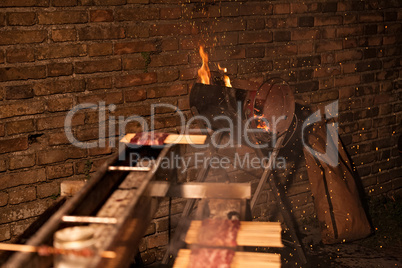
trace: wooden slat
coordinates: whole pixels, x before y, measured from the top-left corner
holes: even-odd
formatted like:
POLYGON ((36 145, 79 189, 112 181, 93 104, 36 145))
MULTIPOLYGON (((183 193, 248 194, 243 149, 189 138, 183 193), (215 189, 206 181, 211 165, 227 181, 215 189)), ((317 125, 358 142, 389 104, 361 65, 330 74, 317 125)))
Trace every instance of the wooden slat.
MULTIPOLYGON (((230 268, 238 268, 251 267, 256 268, 260 267, 269 268, 273 268, 280 267, 281 265, 280 255, 278 254, 267 253, 247 252, 236 252, 234 256, 230 268)), ((190 263, 190 259, 191 249, 181 249, 178 253, 178 255, 175 261, 173 268, 188 268, 190 263)))
MULTIPOLYGON (((236 241, 239 246, 249 246, 272 247, 283 247, 281 239, 281 224, 278 222, 253 222, 241 221, 240 228, 238 232, 236 241)), ((186 244, 197 244, 197 239, 199 230, 202 224, 202 221, 192 221, 189 229, 187 232, 185 240, 186 244)))

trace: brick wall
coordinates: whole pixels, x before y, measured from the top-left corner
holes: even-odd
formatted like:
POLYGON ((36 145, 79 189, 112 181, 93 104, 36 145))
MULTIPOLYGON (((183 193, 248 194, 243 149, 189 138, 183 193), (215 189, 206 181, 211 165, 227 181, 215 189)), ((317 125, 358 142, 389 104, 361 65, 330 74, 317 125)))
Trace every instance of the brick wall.
MULTIPOLYGON (((115 104, 117 108, 107 113, 116 117, 137 114, 149 119, 151 103, 170 103, 189 113, 187 95, 201 62, 198 52, 199 44, 205 44, 211 60, 211 69, 216 69, 217 62, 226 67, 231 78, 257 79, 279 76, 290 82, 298 104, 313 108, 339 99, 341 137, 358 170, 368 195, 402 193, 401 161, 396 148, 397 137, 401 134, 402 107, 401 102, 401 2, 396 0, 358 1, 236 1, 122 0, 2 0, 0 6, 0 241, 9 240, 22 232, 58 195, 60 182, 69 179, 87 179, 107 157, 114 152, 115 148, 100 148, 82 149, 71 146, 64 132, 64 120, 69 110, 77 104, 104 101, 106 105, 115 104)), ((288 195, 297 216, 314 213, 305 170, 302 165, 285 176, 294 178, 288 188, 288 195)), ((74 135, 81 141, 96 141, 99 136, 99 118, 97 110, 86 110, 78 112, 72 122, 74 135)), ((158 258, 156 249, 166 243, 166 216, 161 211, 141 249, 153 259, 158 258)), ((167 109, 159 109, 155 128, 174 131, 177 124, 177 116, 167 109)), ((127 126, 127 131, 138 131, 139 125, 134 123, 127 126)))

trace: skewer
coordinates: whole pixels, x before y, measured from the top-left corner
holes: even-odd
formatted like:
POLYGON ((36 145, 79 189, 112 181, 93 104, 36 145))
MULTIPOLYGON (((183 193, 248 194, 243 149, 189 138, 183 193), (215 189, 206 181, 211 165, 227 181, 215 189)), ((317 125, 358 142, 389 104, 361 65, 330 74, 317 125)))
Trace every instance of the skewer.
POLYGON ((108 217, 100 217, 80 216, 63 216, 62 219, 63 222, 69 222, 86 223, 90 223, 109 224, 115 224, 117 223, 117 219, 116 218, 108 217))
MULTIPOLYGON (((53 255, 59 255, 57 254, 66 255, 76 255, 84 257, 90 257, 96 254, 96 253, 89 249, 77 250, 70 250, 60 249, 48 246, 42 245, 44 246, 36 246, 17 244, 0 243, 0 250, 7 251, 17 251, 22 252, 37 253, 42 256, 53 255)), ((113 251, 104 251, 99 254, 102 258, 115 258, 117 254, 113 251)))
POLYGON ((149 167, 138 167, 122 166, 109 166, 108 169, 110 171, 141 171, 149 171, 152 169, 149 167))

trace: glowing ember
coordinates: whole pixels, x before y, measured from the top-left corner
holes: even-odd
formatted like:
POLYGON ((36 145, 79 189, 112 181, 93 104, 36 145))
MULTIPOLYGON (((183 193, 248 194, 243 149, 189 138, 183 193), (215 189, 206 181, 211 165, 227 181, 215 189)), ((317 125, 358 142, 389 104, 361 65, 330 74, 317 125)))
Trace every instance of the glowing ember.
POLYGON ((200 48, 199 52, 202 59, 202 65, 200 69, 198 71, 198 76, 200 77, 202 85, 203 84, 210 84, 210 78, 211 76, 210 71, 208 65, 208 56, 204 51, 204 49, 201 45, 200 48))

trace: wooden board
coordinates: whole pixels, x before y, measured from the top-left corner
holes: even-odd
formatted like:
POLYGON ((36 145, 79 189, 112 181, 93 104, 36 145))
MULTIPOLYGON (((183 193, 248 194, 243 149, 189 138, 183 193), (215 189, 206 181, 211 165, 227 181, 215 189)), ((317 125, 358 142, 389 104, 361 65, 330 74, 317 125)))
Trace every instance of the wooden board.
MULTIPOLYGON (((272 268, 281 267, 281 263, 280 254, 267 253, 249 252, 236 252, 234 256, 230 268, 241 268, 248 267, 259 268, 257 267, 272 268)), ((190 263, 190 259, 191 249, 182 249, 178 251, 178 255, 175 261, 173 268, 188 268, 190 263)))
MULTIPOLYGON (((272 247, 283 247, 281 239, 281 224, 278 222, 259 222, 241 221, 236 241, 239 246, 249 246, 272 247)), ((198 233, 202 223, 202 221, 192 221, 186 235, 185 242, 188 244, 197 244, 197 239, 198 233)))
MULTIPOLYGON (((205 135, 187 135, 171 134, 167 136, 167 137, 164 141, 165 144, 204 144, 207 136, 205 135)), ((120 141, 120 142, 125 143, 130 143, 130 142, 134 136, 135 138, 136 133, 127 133, 120 141)))

